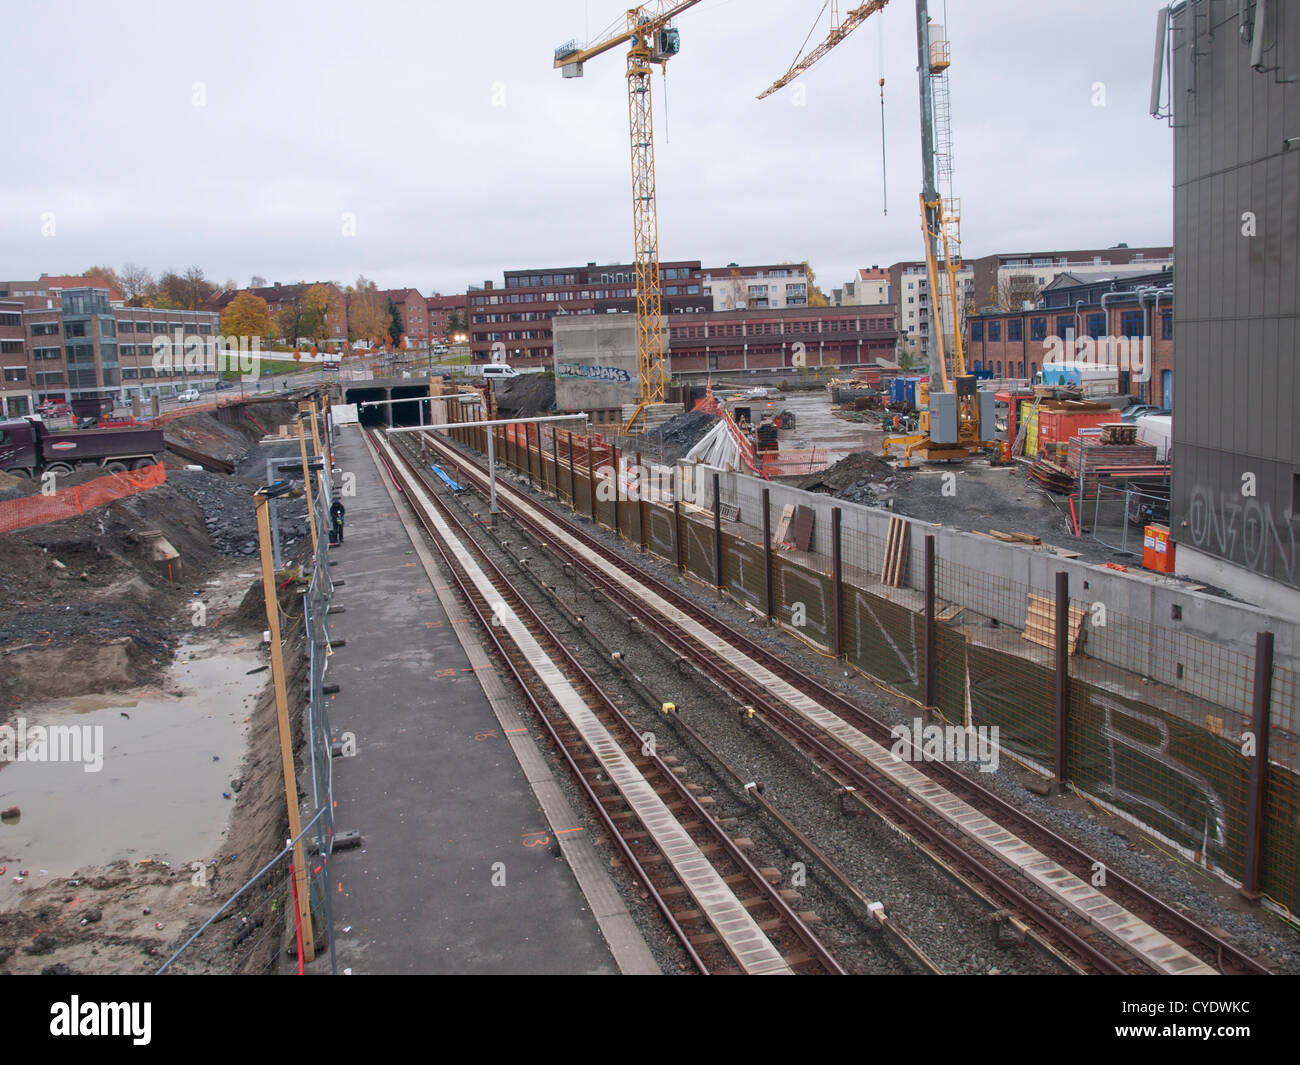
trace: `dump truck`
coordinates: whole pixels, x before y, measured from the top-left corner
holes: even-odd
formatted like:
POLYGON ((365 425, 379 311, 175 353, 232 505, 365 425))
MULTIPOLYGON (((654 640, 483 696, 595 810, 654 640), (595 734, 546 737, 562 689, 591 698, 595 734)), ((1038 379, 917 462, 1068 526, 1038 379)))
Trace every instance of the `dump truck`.
POLYGON ((38 478, 47 473, 65 475, 78 468, 99 467, 110 473, 137 469, 162 461, 165 446, 163 430, 142 426, 86 429, 51 429, 38 417, 0 421, 0 470, 13 475, 38 478))

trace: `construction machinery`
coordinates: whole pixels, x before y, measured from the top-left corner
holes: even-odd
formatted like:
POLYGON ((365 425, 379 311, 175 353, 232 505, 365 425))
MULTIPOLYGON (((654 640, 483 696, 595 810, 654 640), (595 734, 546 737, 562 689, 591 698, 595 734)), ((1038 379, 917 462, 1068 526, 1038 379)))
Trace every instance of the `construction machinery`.
POLYGON ((631 151, 637 304, 639 388, 638 405, 623 431, 632 433, 639 419, 643 426, 646 407, 664 403, 666 380, 657 225, 651 82, 654 65, 665 71, 668 60, 680 52, 680 33, 670 24, 674 18, 701 0, 654 0, 626 12, 626 17, 596 41, 580 48, 574 40, 555 49, 554 64, 565 78, 583 77, 584 63, 627 42, 627 81, 631 151))
MULTIPOLYGON (((950 45, 941 27, 930 21, 927 0, 915 0, 923 178, 920 202, 928 281, 934 311, 929 350, 932 375, 918 382, 916 404, 921 414, 917 433, 885 438, 884 453, 901 446, 909 463, 914 455, 927 460, 961 459, 997 443, 983 438, 995 434, 995 395, 978 390, 975 376, 967 373, 961 334, 960 296, 957 275, 961 267, 959 200, 939 194, 939 179, 951 184, 952 160, 947 74, 951 61, 950 45), (948 319, 952 329, 952 375, 950 388, 942 309, 945 294, 949 307, 948 319), (941 262, 947 291, 941 292, 939 280, 941 262)), ((887 5, 888 0, 874 0, 850 11, 840 24, 832 11, 832 31, 823 43, 798 57, 788 72, 759 96, 760 100, 790 82, 833 48, 870 15, 887 5)))

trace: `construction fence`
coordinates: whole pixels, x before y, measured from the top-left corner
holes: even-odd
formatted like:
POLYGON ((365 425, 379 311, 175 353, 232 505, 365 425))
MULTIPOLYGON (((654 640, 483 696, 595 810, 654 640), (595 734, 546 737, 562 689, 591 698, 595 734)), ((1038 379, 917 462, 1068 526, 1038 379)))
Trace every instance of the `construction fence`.
POLYGON ((107 474, 81 484, 0 502, 0 533, 12 532, 18 529, 71 518, 120 499, 162 485, 166 479, 164 466, 159 462, 141 469, 107 474))
POLYGON ((327 620, 334 586, 329 566, 329 466, 313 474, 311 519, 315 535, 313 555, 300 572, 277 573, 281 624, 287 626, 281 640, 285 649, 301 647, 301 658, 284 663, 289 695, 303 693, 302 734, 293 729, 293 749, 304 750, 298 788, 309 796, 310 809, 300 811, 304 827, 286 845, 206 919, 160 968, 159 973, 245 972, 258 973, 276 969, 286 951, 300 973, 326 949, 330 973, 338 974, 331 892, 331 857, 335 842, 332 763, 335 747, 328 719, 326 680, 331 650, 327 620), (301 917, 300 892, 308 897, 309 926, 301 917), (286 604, 285 590, 295 589, 297 601, 286 604), (294 863, 301 856, 303 871, 294 863))
MULTIPOLYGON (((705 467, 639 470, 636 459, 600 439, 535 424, 495 429, 495 457, 587 518, 780 625, 824 655, 833 656, 949 724, 997 729, 1001 752, 1147 830, 1194 862, 1293 913, 1300 905, 1300 779, 1297 775, 1297 673, 1272 662, 1273 633, 1259 632, 1253 654, 1195 634, 1165 629, 1078 596, 1060 571, 1055 595, 1042 595, 1024 583, 938 555, 934 536, 910 538, 902 527, 896 541, 841 527, 841 507, 830 507, 830 530, 821 529, 807 551, 784 549, 773 541, 778 519, 764 486, 758 513, 705 467)), ((486 453, 485 429, 452 430, 462 443, 486 453)))

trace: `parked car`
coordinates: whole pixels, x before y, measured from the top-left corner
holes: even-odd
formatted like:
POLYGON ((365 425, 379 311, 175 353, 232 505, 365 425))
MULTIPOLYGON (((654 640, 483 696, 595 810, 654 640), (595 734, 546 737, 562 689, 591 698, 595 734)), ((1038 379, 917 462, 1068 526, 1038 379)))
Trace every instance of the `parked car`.
POLYGON ((519 372, 507 364, 501 363, 489 363, 483 367, 483 376, 488 379, 499 378, 513 378, 519 376, 519 372))
POLYGON ((179 393, 177 398, 181 402, 192 402, 200 399, 200 392, 194 388, 189 388, 179 393))
POLYGON ((1150 414, 1170 414, 1170 410, 1151 404, 1134 404, 1124 409, 1120 416, 1123 421, 1133 421, 1142 416, 1150 414))

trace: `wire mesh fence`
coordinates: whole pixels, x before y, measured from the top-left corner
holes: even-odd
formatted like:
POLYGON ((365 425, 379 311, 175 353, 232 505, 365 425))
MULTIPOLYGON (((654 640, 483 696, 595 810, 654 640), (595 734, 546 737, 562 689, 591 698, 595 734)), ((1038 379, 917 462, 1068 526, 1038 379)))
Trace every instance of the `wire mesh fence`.
MULTIPOLYGON (((1065 622, 1058 633, 1056 596, 1005 573, 989 572, 937 554, 929 571, 922 534, 895 543, 856 528, 820 528, 801 552, 776 539, 777 508, 766 516, 772 543, 764 544, 762 508, 734 477, 720 480, 715 502, 713 471, 681 464, 666 478, 647 472, 645 447, 640 472, 618 476, 613 468, 636 460, 604 443, 575 435, 564 441, 565 462, 571 454, 574 509, 762 614, 771 598, 773 622, 953 724, 997 731, 999 748, 1040 773, 1057 777, 1235 881, 1250 880, 1285 908, 1300 907, 1300 858, 1295 827, 1300 821, 1300 784, 1296 776, 1297 674, 1276 666, 1271 672, 1269 754, 1262 784, 1252 784, 1251 714, 1258 690, 1254 656, 1242 648, 1129 615, 1111 604, 1077 595, 1060 603, 1065 622), (1260 861, 1252 871, 1247 854, 1249 809, 1261 802, 1260 861), (667 483, 668 490, 644 491, 651 483, 667 483)), ((1159 517, 1168 500, 1157 491, 1103 488, 1090 504, 1095 534, 1126 543, 1124 530, 1159 517)), ((566 499, 570 480, 551 471, 545 483, 566 499)), ((515 468, 527 465, 514 451, 515 468)))
POLYGON ((311 520, 315 535, 310 575, 300 595, 302 632, 282 634, 283 645, 296 648, 299 636, 307 661, 305 698, 302 713, 304 744, 302 774, 310 779, 310 806, 299 834, 229 897, 213 915, 203 922, 159 969, 158 973, 265 972, 274 970, 283 948, 304 969, 306 960, 327 950, 330 972, 337 973, 329 868, 334 841, 332 760, 335 748, 327 713, 326 679, 331 651, 327 619, 334 586, 330 573, 329 550, 331 538, 329 473, 319 470, 314 476, 311 520), (301 891, 308 896, 306 928, 299 903, 301 891))

